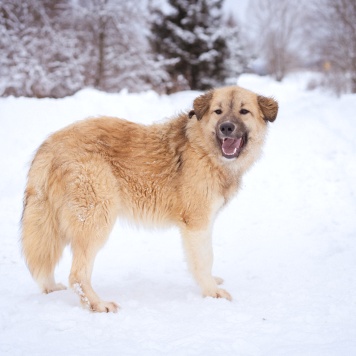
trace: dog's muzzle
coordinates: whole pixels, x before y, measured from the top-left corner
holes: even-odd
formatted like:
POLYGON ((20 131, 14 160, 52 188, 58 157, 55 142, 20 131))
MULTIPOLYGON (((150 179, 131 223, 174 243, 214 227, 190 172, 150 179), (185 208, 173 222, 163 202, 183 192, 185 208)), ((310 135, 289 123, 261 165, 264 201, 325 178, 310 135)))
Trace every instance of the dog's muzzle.
POLYGON ((224 157, 229 159, 233 158, 237 158, 243 150, 247 143, 247 131, 244 124, 242 123, 237 124, 231 121, 225 121, 217 124, 216 134, 218 142, 221 147, 222 154, 224 157))

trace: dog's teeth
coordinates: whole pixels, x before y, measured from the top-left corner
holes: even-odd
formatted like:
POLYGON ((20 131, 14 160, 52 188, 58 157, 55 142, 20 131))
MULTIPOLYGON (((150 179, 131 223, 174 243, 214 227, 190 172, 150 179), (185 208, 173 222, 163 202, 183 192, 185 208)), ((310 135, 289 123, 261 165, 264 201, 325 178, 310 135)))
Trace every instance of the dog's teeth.
POLYGON ((228 153, 223 149, 224 154, 230 156, 235 155, 237 151, 237 148, 235 148, 233 153, 228 153))

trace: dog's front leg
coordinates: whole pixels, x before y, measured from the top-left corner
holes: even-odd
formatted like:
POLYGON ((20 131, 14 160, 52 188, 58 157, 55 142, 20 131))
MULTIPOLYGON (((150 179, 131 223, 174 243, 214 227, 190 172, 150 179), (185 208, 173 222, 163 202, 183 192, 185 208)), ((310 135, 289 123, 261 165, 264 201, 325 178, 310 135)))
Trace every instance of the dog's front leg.
POLYGON ((216 298, 224 298, 231 300, 231 295, 226 291, 218 287, 218 283, 222 283, 222 279, 213 277, 212 274, 213 256, 211 232, 206 230, 195 230, 184 227, 181 231, 183 242, 189 269, 200 287, 204 296, 208 296, 216 298))

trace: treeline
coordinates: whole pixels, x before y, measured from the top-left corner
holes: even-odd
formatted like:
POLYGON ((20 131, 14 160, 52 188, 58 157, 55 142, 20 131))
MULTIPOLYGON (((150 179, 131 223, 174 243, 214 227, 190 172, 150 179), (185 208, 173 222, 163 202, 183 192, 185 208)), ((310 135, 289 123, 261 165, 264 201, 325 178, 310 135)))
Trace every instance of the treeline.
POLYGON ((224 0, 144 0, 140 1, 108 0, 0 0, 0 96, 59 97, 70 95, 85 87, 93 87, 104 91, 115 92, 125 89, 136 92, 151 89, 164 93, 187 89, 204 90, 214 86, 236 83, 237 76, 248 70, 271 75, 280 81, 291 71, 306 68, 319 71, 321 74, 309 87, 322 85, 331 88, 337 93, 356 92, 356 0, 301 0, 297 2, 286 0, 250 0, 243 28, 232 15, 228 16, 222 11, 224 0))
POLYGON ((249 20, 248 26, 255 53, 258 53, 263 62, 265 72, 272 75, 278 80, 282 80, 287 73, 299 68, 305 68, 319 71, 320 75, 310 83, 310 88, 322 86, 330 89, 338 94, 347 92, 356 93, 356 0, 301 0, 297 1, 283 0, 249 0, 248 16, 249 20))
POLYGON ((110 92, 116 92, 124 88, 133 91, 152 89, 162 92, 171 92, 184 89, 205 89, 212 86, 228 83, 230 78, 236 78, 242 72, 247 61, 239 36, 239 28, 236 23, 225 18, 222 11, 223 0, 175 1, 171 0, 162 7, 162 1, 157 4, 141 1, 111 0, 5 0, 0 3, 0 95, 6 96, 10 95, 36 97, 61 97, 70 95, 87 86, 110 92))

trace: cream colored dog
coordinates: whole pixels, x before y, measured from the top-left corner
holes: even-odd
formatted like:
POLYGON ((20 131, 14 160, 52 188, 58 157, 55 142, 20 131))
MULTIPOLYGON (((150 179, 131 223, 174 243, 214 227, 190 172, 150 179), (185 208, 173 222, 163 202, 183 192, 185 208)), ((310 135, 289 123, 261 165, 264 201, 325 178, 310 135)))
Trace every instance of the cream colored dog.
POLYGON ((238 190, 243 174, 259 156, 267 128, 267 123, 275 120, 279 106, 273 99, 260 96, 239 87, 226 87, 207 92, 194 100, 193 110, 164 123, 146 126, 119 119, 103 117, 81 121, 59 131, 48 138, 40 147, 32 163, 25 193, 22 223, 22 237, 23 253, 30 271, 42 290, 47 293, 65 288, 54 281, 54 270, 66 245, 70 244, 73 254, 73 261, 69 279, 71 287, 79 294, 82 304, 91 310, 101 312, 117 312, 117 303, 102 301, 91 286, 91 274, 96 255, 107 239, 117 217, 124 217, 136 223, 153 226, 176 225, 180 229, 189 267, 204 296, 221 297, 231 300, 230 294, 218 286, 223 280, 212 276, 213 258, 211 232, 216 215, 238 190))

